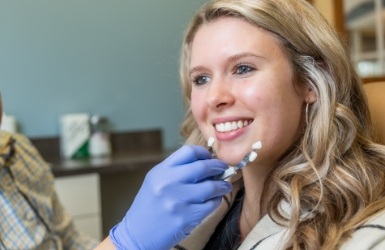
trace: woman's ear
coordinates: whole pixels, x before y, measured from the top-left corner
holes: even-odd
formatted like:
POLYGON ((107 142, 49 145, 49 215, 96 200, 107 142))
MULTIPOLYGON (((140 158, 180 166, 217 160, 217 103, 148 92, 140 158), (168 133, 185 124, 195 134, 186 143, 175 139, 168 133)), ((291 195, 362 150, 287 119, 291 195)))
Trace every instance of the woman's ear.
POLYGON ((316 94, 314 90, 313 92, 313 89, 309 87, 309 89, 308 87, 305 93, 305 102, 310 104, 314 103, 317 99, 317 95, 316 94))

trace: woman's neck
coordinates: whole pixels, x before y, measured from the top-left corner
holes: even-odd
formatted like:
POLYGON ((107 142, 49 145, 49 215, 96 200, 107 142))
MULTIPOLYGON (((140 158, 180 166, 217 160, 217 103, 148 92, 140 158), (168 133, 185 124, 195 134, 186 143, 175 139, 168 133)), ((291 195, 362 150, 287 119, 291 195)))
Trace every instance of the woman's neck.
POLYGON ((257 166, 249 166, 242 169, 244 185, 244 189, 245 191, 239 221, 239 227, 241 235, 241 240, 243 241, 253 228, 260 220, 266 213, 266 204, 268 204, 269 196, 262 197, 264 191, 265 183, 269 173, 269 168, 260 168, 257 166), (263 203, 261 201, 263 197, 263 203))

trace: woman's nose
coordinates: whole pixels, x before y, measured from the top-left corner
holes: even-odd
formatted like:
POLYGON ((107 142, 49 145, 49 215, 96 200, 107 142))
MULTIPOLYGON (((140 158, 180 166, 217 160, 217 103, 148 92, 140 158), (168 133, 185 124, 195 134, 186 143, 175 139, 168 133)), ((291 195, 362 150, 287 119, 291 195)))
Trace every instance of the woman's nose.
POLYGON ((235 99, 231 89, 231 84, 227 82, 224 80, 219 80, 219 79, 211 82, 207 96, 207 103, 210 108, 215 109, 220 109, 225 107, 230 106, 234 103, 235 99))

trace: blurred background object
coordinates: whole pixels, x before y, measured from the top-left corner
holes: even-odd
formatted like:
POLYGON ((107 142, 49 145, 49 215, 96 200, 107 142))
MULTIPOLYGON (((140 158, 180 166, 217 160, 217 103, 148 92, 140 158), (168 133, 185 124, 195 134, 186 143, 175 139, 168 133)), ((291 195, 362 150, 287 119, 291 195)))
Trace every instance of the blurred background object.
POLYGON ((356 63, 359 74, 363 77, 381 76, 385 75, 385 34, 384 23, 385 1, 381 0, 344 0, 344 5, 345 25, 354 62, 356 63))
POLYGON ((83 112, 108 117, 113 133, 141 130, 161 129, 164 135, 163 147, 172 148, 182 143, 178 131, 184 114, 179 85, 179 52, 185 26, 195 11, 206 0, 184 1, 171 0, 153 1, 132 0, 128 1, 118 0, 75 0, 57 1, 35 0, 22 0, 18 1, 0 1, 0 86, 6 113, 16 116, 21 132, 32 138, 59 136, 58 118, 63 114, 83 112))
POLYGON ((111 153, 111 147, 109 130, 110 130, 109 126, 109 122, 107 118, 102 116, 97 115, 93 115, 90 119, 91 133, 90 141, 89 142, 89 150, 90 156, 94 157, 98 157, 109 156, 111 153))
POLYGON ((10 115, 7 115, 4 111, 2 117, 1 121, 2 121, 0 125, 0 129, 6 131, 10 132, 11 133, 16 133, 17 131, 17 122, 15 117, 10 115))

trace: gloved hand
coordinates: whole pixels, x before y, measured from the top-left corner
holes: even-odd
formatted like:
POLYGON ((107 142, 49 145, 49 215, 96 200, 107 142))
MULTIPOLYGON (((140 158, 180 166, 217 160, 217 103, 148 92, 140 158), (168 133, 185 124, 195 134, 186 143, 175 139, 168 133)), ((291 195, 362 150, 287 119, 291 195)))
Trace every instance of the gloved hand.
POLYGON ((121 222, 111 229, 109 236, 117 249, 122 250, 139 250, 169 249, 185 238, 202 220, 219 206, 223 195, 229 192, 232 187, 230 183, 220 180, 211 180, 213 176, 220 174, 227 168, 226 164, 217 159, 212 159, 209 151, 203 147, 197 146, 183 146, 158 165, 149 171, 132 205, 121 222))

